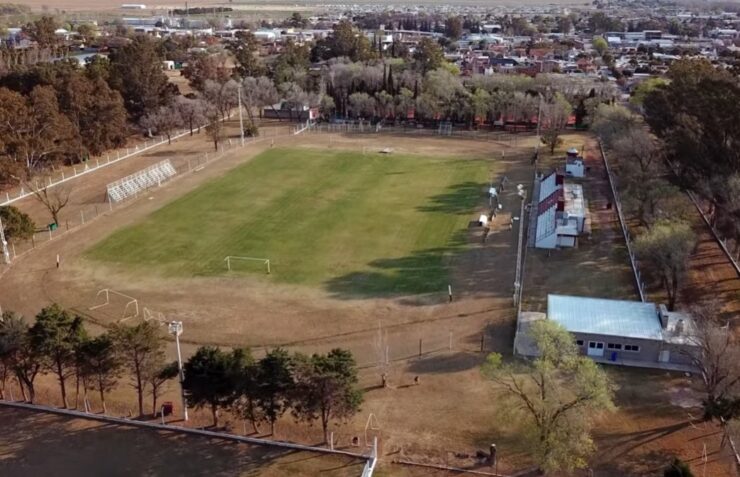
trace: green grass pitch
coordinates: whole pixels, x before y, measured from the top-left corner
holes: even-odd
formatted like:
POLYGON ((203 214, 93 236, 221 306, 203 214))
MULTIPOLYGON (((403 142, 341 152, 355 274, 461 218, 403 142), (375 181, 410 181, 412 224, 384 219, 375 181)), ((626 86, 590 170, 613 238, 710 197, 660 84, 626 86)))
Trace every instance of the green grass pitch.
MULTIPOLYGON (((334 294, 374 296, 422 293, 445 290, 448 282, 450 259, 467 247, 465 229, 482 197, 489 168, 487 161, 450 158, 432 158, 412 155, 319 151, 304 149, 273 149, 159 209, 137 224, 114 233, 87 251, 87 257, 95 260, 142 267, 173 276, 213 276, 226 274, 225 255, 263 257, 271 259, 272 273, 269 279, 287 283, 324 287, 334 294)), ((263 266, 258 263, 233 262, 235 273, 265 274, 263 266)))

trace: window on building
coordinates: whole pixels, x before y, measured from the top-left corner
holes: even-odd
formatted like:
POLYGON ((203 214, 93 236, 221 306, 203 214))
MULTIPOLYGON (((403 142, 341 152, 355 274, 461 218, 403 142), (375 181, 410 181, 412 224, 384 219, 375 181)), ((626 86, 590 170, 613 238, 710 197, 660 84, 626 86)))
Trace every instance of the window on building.
POLYGON ((622 348, 622 344, 618 343, 608 343, 607 346, 608 349, 617 350, 621 350, 622 348))
POLYGON ((584 345, 584 340, 576 340, 576 345, 579 346, 579 347, 584 345))
POLYGON ((640 351, 640 347, 637 345, 624 345, 624 350, 627 351, 638 352, 640 351))
POLYGON ((589 344, 589 348, 594 349, 603 349, 604 347, 604 343, 602 342, 596 342, 590 341, 589 344))

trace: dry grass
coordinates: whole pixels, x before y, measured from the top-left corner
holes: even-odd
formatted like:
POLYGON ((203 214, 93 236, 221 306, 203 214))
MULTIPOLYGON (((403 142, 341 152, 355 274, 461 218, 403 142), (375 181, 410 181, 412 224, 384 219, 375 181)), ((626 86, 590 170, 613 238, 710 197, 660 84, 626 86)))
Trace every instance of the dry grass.
MULTIPOLYGON (((446 304, 444 293, 413 299, 338 299, 305 287, 267 286, 250 279, 163 279, 153 274, 145 277, 106 267, 90 268, 78 253, 115 230, 136 222, 164 204, 225 173, 271 145, 266 142, 220 159, 196 174, 185 176, 57 241, 53 241, 22 260, 3 278, 2 306, 32 315, 52 301, 84 311, 93 303, 95 290, 109 285, 138 297, 142 304, 185 322, 186 357, 201 343, 253 346, 259 355, 262 346, 282 344, 293 350, 316 352, 340 345, 354 351, 361 365, 361 384, 366 390, 362 412, 350 422, 334 428, 342 446, 353 436, 362 436, 370 412, 379 419, 384 463, 379 475, 435 475, 431 472, 388 464, 397 455, 424 461, 475 467, 473 459, 457 459, 453 453, 472 454, 494 442, 500 446, 500 471, 509 472, 532 464, 518 432, 519 420, 503 411, 497 390, 481 377, 477 369, 485 354, 479 352, 482 333, 486 351, 509 353, 513 337, 514 311, 511 302, 517 230, 509 230, 509 213, 519 206, 511 187, 503 198, 506 213, 499 216, 489 239, 484 245, 473 232, 468 238, 476 245, 453 264, 454 303, 446 304), (387 367, 376 367, 383 346, 388 346, 391 362, 387 367), (382 371, 389 374, 390 388, 378 388, 382 371), (52 262, 57 253, 63 254, 63 269, 55 270, 52 262), (424 343, 422 357, 418 356, 419 339, 424 343), (420 386, 412 386, 414 376, 420 376, 420 386), (378 341, 378 324, 384 339, 378 341)), ((677 394, 696 402, 699 397, 684 377, 640 370, 609 368, 620 384, 617 412, 599 421, 596 431, 599 452, 594 460, 595 475, 607 477, 654 471, 674 453, 689 461, 700 455, 705 441, 709 453, 718 457, 712 476, 735 475, 720 452, 716 430, 687 424, 687 413, 698 411, 678 406, 677 394)), ((512 183, 530 184, 532 174, 527 156, 514 154, 530 152, 534 138, 521 136, 515 144, 428 137, 334 135, 331 148, 393 147, 400 153, 490 157, 495 182, 505 173, 512 183)), ((600 228, 610 239, 602 244, 584 245, 548 271, 540 273, 539 294, 554 286, 553 274, 573 278, 570 288, 558 292, 591 294, 595 282, 607 294, 615 286, 614 296, 630 297, 629 265, 612 249, 619 238, 605 213, 600 228), (594 263, 578 268, 579 254, 587 252, 594 263)), ((75 191, 75 204, 98 200, 105 183, 162 156, 209 147, 205 139, 196 137, 121 165, 88 177, 75 191)), ((277 438, 318 443, 321 431, 285 418, 279 424, 277 438)), ((121 416, 135 399, 131 389, 123 385, 110 396, 111 409, 121 416)), ((328 135, 292 137, 280 143, 291 147, 328 148, 328 135)), ((118 318, 121 308, 95 311, 94 318, 105 326, 118 318)), ((44 377, 42 399, 52 404, 58 399, 54 381, 44 377)), ((208 416, 195 412, 194 424, 207 425, 208 416)), ((165 399, 177 402, 176 385, 172 385, 165 399)), ((531 280, 534 275, 528 275, 525 293, 537 291, 531 280)), ((581 146, 585 136, 571 136, 568 143, 581 146)), ((241 423, 227 418, 230 426, 241 430, 241 423)), ((23 208, 35 209, 34 202, 21 202, 23 208)), ((541 259, 540 268, 555 263, 541 259)), ((528 274, 534 269, 529 255, 528 274)))

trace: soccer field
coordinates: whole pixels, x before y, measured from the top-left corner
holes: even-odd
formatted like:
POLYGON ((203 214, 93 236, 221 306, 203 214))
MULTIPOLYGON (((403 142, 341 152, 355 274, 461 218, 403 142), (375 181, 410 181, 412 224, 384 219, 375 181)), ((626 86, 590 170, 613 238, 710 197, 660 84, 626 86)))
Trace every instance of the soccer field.
POLYGON ((249 273, 280 282, 324 287, 335 294, 375 296, 421 293, 444 290, 448 282, 450 259, 467 247, 465 230, 483 196, 490 166, 485 160, 427 157, 409 155, 323 151, 307 149, 273 149, 158 210, 136 225, 117 231, 87 251, 87 257, 96 260, 143 268, 173 276, 211 276, 228 274, 224 260, 227 255, 270 258, 272 273, 267 277, 263 264, 255 262, 232 262, 232 274, 249 273))

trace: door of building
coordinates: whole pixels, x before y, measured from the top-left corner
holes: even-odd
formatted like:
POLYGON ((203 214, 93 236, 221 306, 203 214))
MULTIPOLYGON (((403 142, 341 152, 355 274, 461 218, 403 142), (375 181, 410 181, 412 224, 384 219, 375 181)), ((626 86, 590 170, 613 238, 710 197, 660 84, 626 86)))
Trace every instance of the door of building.
POLYGON ((663 363, 667 363, 670 362, 670 350, 661 350, 659 354, 659 362, 663 363))
POLYGON ((589 341, 588 346, 588 353, 587 351, 588 356, 600 357, 604 355, 604 342, 589 341))

